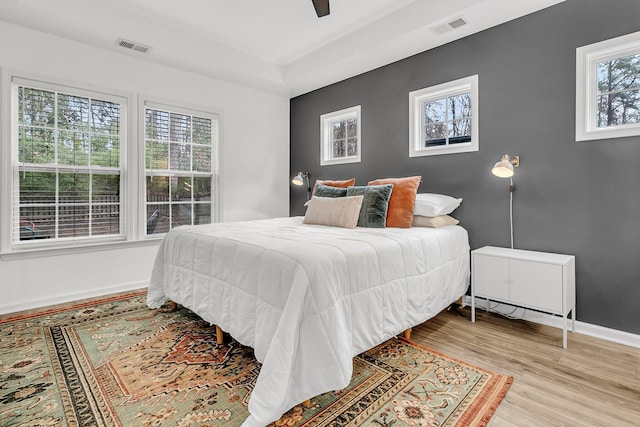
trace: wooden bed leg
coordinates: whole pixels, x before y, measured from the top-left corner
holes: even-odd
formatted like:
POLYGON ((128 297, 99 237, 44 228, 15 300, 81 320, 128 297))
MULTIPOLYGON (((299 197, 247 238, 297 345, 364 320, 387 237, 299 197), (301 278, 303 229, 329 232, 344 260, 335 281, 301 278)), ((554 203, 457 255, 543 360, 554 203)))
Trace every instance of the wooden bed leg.
POLYGON ((218 326, 216 324, 216 340, 217 344, 223 344, 224 342, 224 338, 222 329, 218 326))
POLYGON ((306 407, 310 406, 310 399, 305 400, 303 403, 302 401, 302 406, 306 407))
POLYGON ((176 311, 177 309, 177 303, 173 302, 174 301, 169 301, 170 307, 170 311, 176 311))
POLYGON ((403 337, 408 340, 410 340, 411 334, 412 329, 410 327, 403 332, 403 337))

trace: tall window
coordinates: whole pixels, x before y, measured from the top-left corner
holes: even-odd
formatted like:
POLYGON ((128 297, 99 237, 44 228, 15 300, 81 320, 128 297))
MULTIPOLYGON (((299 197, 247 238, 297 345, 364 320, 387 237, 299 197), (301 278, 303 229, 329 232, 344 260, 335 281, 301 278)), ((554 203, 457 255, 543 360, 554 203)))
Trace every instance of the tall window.
POLYGON ((360 150, 361 150, 360 134, 361 122, 360 118, 361 112, 361 106, 355 106, 346 109, 322 115, 321 118, 321 165, 326 165, 335 164, 360 162, 361 158, 360 150))
POLYGON ((13 124, 12 151, 13 166, 12 183, 12 246, 47 244, 62 245, 66 242, 87 239, 124 238, 124 231, 122 171, 121 153, 123 149, 126 111, 126 99, 108 94, 14 78, 12 82, 12 120, 13 124))
POLYGON ((478 101, 477 90, 477 75, 466 78, 419 90, 410 92, 410 157, 473 151, 478 151, 477 110, 478 101))
POLYGON ((212 223, 215 219, 215 170, 218 140, 218 115, 145 102, 144 119, 145 149, 147 235, 166 233, 172 228, 182 225, 192 225, 212 223))
POLYGON ((576 140, 586 140, 640 135, 640 32, 586 46, 577 49, 576 125, 576 140))

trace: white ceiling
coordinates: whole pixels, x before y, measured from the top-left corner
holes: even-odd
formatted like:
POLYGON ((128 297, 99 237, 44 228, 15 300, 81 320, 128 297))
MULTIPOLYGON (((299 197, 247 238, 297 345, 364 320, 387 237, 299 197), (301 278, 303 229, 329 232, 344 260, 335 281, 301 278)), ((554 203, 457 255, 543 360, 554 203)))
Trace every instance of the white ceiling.
POLYGON ((0 20, 31 28, 59 36, 216 78, 290 96, 298 95, 361 73, 558 3, 562 0, 330 0, 331 15, 317 19, 311 0, 5 0, 0 1, 0 20), (115 45, 118 37, 152 47, 148 54, 127 50, 115 45), (441 34, 432 29, 462 16, 469 24, 441 34))

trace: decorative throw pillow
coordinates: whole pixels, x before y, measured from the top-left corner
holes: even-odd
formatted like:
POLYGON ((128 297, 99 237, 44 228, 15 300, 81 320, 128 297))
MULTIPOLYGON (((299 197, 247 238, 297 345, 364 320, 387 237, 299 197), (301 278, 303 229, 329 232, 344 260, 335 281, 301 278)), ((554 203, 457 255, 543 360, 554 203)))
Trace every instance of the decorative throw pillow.
POLYGON ((434 217, 442 215, 447 215, 453 212, 462 203, 462 198, 455 198, 447 195, 431 193, 418 193, 416 196, 414 211, 414 215, 426 216, 427 217, 434 217))
POLYGON ((360 211, 363 199, 363 196, 358 196, 331 198, 314 196, 306 203, 307 209, 303 222, 304 224, 311 224, 333 226, 347 228, 355 228, 357 224, 360 211))
POLYGON ((384 184, 386 185, 364 186, 351 186, 346 189, 346 196, 362 195, 364 197, 361 208, 357 225, 360 227, 379 228, 385 228, 389 201, 392 194, 393 184, 384 184))
POLYGON ((416 194, 421 180, 421 176, 415 176, 411 177, 377 179, 368 183, 370 185, 374 185, 393 184, 393 189, 389 203, 387 215, 386 226, 391 227, 410 228, 412 225, 416 194))
POLYGON ((460 221, 448 215, 442 215, 433 217, 414 215, 413 220, 412 227, 430 227, 435 228, 450 225, 458 225, 460 221))
POLYGON ((335 187, 329 186, 322 184, 318 184, 315 191, 314 195, 320 197, 343 197, 347 196, 347 189, 345 188, 335 187))
POLYGON ((311 193, 315 195, 315 192, 318 185, 321 184, 328 186, 342 188, 347 188, 347 187, 355 185, 355 178, 350 178, 352 179, 344 180, 316 180, 315 185, 314 183, 313 193, 311 193))

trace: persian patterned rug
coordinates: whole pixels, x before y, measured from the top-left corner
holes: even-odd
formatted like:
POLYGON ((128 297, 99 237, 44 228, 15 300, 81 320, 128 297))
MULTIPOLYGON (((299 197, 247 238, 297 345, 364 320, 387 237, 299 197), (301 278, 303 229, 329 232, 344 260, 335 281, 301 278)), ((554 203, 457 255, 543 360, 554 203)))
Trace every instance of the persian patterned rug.
MULTIPOLYGON (((216 344, 215 329, 185 308, 173 312, 168 309, 150 310, 145 305, 145 292, 137 292, 61 309, 53 309, 35 314, 9 317, 0 320, 0 426, 186 426, 239 426, 248 415, 247 404, 260 368, 251 350, 230 339, 223 345, 216 344)), ((313 398, 309 406, 296 406, 273 425, 306 427, 359 425, 384 427, 415 426, 481 426, 486 424, 510 386, 512 379, 460 361, 402 339, 393 339, 354 358, 354 373, 349 387, 313 398)))

